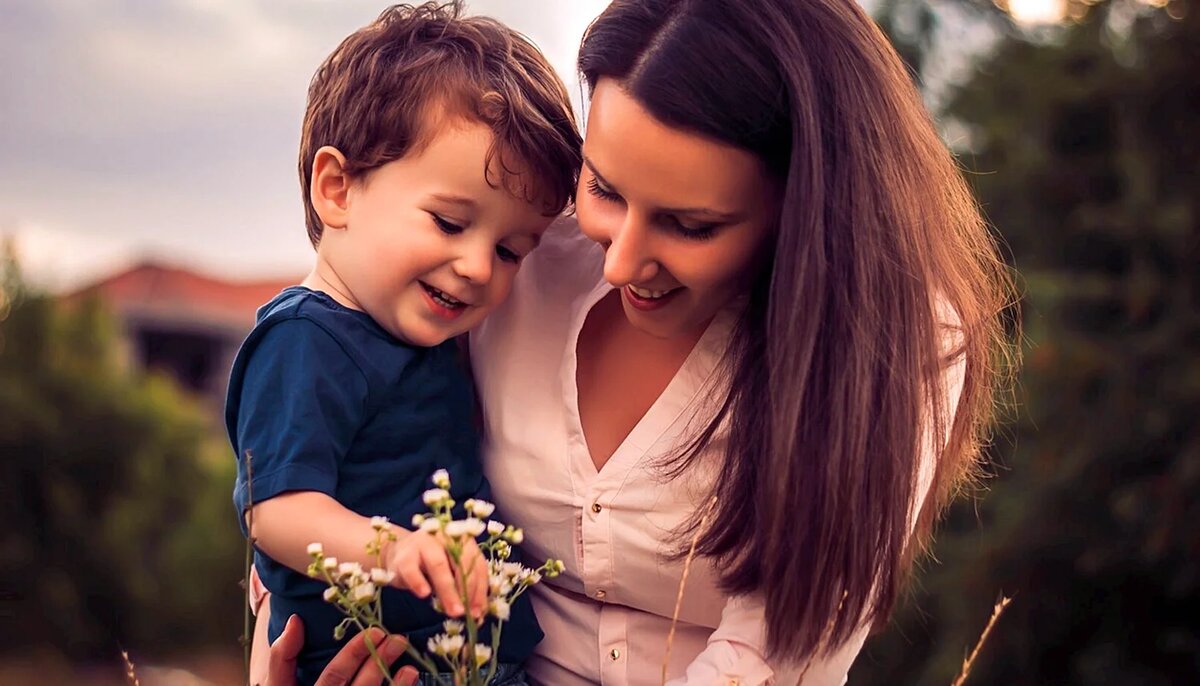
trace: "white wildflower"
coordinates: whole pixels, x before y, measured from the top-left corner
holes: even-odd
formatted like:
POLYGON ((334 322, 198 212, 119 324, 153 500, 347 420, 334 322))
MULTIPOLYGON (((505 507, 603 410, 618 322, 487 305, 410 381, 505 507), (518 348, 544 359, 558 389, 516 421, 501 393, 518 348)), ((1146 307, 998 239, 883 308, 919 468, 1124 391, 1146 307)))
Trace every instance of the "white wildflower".
POLYGON ((475 658, 477 666, 481 666, 485 664, 491 659, 492 651, 490 647, 477 644, 475 647, 475 658))
POLYGON ((426 520, 425 515, 421 514, 415 514, 412 518, 411 522, 413 529, 419 529, 426 520))
POLYGON ((424 504, 431 507, 437 506, 450 498, 449 492, 442 488, 433 488, 425 491, 422 496, 424 504))
POLYGON ((323 559, 322 563, 323 567, 326 571, 332 572, 337 569, 340 563, 336 557, 328 557, 323 559))
POLYGON ((373 516, 370 520, 372 528, 377 531, 383 531, 390 528, 390 524, 388 518, 384 516, 373 516))
POLYGON ((464 520, 455 520, 450 522, 445 525, 444 530, 445 534, 453 538, 457 538, 467 536, 476 537, 483 533, 485 526, 483 522, 476 518, 470 517, 464 520))
POLYGON ((506 621, 510 618, 511 608, 510 603, 502 598, 493 598, 489 604, 489 612, 500 621, 506 621))
POLYGON ((353 600, 358 603, 364 603, 374 599, 376 592, 376 587, 374 583, 367 581, 354 588, 353 593, 353 600))
POLYGON ((467 512, 480 519, 485 519, 491 515, 495 509, 495 505, 487 501, 479 499, 470 499, 465 504, 467 512))
POLYGON ((395 572, 377 567, 370 570, 370 577, 371 581, 378 585, 385 586, 391 584, 396 575, 395 572))
POLYGON ((509 542, 515 545, 520 545, 523 541, 523 533, 522 529, 518 528, 513 528, 509 533, 508 538, 509 542))
POLYGON ((315 542, 311 543, 307 546, 307 554, 311 556, 323 555, 323 547, 321 543, 315 542))
POLYGON ((419 531, 426 533, 435 533, 442 529, 442 522, 436 518, 430 518, 423 521, 419 527, 419 531))
POLYGON ((439 469, 434 472, 431 481, 438 489, 450 489, 450 478, 447 470, 443 469, 439 469))
POLYGON ((487 531, 490 535, 497 536, 503 533, 505 529, 504 524, 494 520, 487 523, 487 531))
POLYGON ((336 601, 338 594, 338 589, 335 587, 329 587, 324 590, 323 595, 324 600, 331 603, 336 601))
POLYGON ((465 627, 463 621, 453 620, 446 620, 442 623, 447 636, 454 636, 462 634, 465 627))
POLYGON ((352 577, 356 576, 362 572, 362 568, 360 564, 356 562, 343 562, 338 565, 338 574, 342 577, 352 577))
POLYGON ((449 656, 459 655, 465 643, 465 636, 460 634, 451 636, 447 635, 442 635, 442 640, 439 641, 439 646, 443 652, 441 654, 449 656))

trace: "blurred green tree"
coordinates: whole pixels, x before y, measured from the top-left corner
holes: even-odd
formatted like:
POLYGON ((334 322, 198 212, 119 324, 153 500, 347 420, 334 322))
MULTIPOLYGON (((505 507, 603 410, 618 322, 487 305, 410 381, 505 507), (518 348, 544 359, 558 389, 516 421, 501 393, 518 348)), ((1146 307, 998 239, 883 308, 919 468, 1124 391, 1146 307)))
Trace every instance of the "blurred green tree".
POLYGON ((855 685, 949 685, 1000 593, 1016 595, 967 683, 974 685, 1160 685, 1200 684, 1200 398, 1200 0, 1173 0, 1161 9, 1131 0, 1097 3, 1066 26, 1032 35, 1008 30, 968 81, 955 90, 944 114, 969 134, 962 156, 986 213, 1005 240, 1026 287, 1022 307, 1028 346, 1018 399, 1019 418, 990 451, 997 475, 979 501, 963 502, 953 510, 912 599, 887 633, 872 639, 849 679, 855 685))
POLYGON ((241 629, 240 592, 242 545, 229 502, 234 462, 212 421, 163 377, 139 375, 121 361, 116 324, 96 301, 65 307, 51 296, 31 290, 23 283, 15 259, 0 256, 0 522, 0 584, 6 621, 0 622, 0 653, 18 654, 33 646, 49 646, 71 660, 115 660, 119 644, 151 657, 223 641, 234 651, 241 629))

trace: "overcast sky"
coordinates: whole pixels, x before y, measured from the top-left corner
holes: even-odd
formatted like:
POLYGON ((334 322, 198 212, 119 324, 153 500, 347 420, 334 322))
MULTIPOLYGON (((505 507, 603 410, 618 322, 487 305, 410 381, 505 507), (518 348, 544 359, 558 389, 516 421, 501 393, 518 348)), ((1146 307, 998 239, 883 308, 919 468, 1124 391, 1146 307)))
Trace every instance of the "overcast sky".
MULTIPOLYGON (((305 236, 295 164, 306 86, 315 68, 346 34, 372 20, 387 2, 354 0, 0 0, 0 234, 15 235, 24 267, 38 282, 60 288, 81 283, 136 259, 151 257, 228 276, 253 278, 304 273, 313 255, 305 236)), ((494 16, 532 37, 577 94, 572 63, 584 27, 607 4, 606 0, 468 0, 470 12, 494 16)))
MULTIPOLYGON (((24 269, 37 283, 58 289, 77 286, 141 259, 153 259, 230 277, 251 279, 303 275, 314 259, 305 232, 295 165, 307 83, 324 57, 350 32, 370 22, 389 3, 385 0, 0 0, 0 240, 13 236, 24 269)), ((545 52, 576 97, 580 92, 573 65, 582 32, 609 0, 466 0, 470 13, 494 16, 526 34, 545 52)), ((986 45, 987 39, 955 16, 954 4, 939 4, 941 44, 961 53, 966 45, 986 45)), ((942 81, 968 60, 937 56, 930 82, 942 81)))

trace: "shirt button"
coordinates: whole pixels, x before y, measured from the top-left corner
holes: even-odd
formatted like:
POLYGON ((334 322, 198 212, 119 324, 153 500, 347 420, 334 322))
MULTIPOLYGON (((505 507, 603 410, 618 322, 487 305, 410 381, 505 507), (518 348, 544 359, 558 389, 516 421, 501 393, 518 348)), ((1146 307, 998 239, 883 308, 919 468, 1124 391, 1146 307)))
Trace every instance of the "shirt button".
POLYGON ((598 514, 602 511, 602 506, 598 503, 593 503, 591 507, 592 512, 598 514))
POLYGON ((609 655, 611 660, 615 661, 619 659, 621 654, 619 649, 615 648, 611 650, 609 655))
POLYGON ((606 597, 606 590, 600 589, 595 592, 595 598, 602 600, 606 597))

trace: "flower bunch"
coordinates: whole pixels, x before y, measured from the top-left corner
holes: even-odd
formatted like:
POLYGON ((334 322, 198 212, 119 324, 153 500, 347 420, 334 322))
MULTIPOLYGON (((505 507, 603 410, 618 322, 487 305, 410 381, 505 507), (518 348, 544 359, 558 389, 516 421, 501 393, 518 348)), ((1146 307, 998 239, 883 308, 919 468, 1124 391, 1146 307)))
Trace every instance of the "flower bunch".
MULTIPOLYGON (((438 469, 432 477, 433 488, 424 492, 423 501, 431 511, 413 516, 413 531, 439 537, 454 568, 459 582, 458 593, 466 606, 469 572, 462 563, 467 542, 475 539, 486 560, 489 575, 487 615, 478 621, 468 613, 462 620, 447 619, 443 624, 443 632, 428 640, 426 654, 409 645, 408 654, 441 685, 448 684, 440 674, 451 674, 453 686, 486 686, 496 674, 499 642, 504 622, 509 619, 512 603, 530 587, 545 577, 555 577, 564 570, 560 560, 549 560, 539 568, 532 569, 510 560, 514 547, 524 540, 521 529, 488 519, 496 508, 490 502, 471 498, 463 503, 465 518, 455 519, 453 510, 456 504, 450 494, 450 479, 447 470, 438 469), (481 628, 491 624, 491 645, 479 644, 481 628)), ((312 543, 307 549, 312 561, 307 571, 309 576, 326 581, 325 599, 339 608, 346 618, 334 629, 335 639, 342 640, 350 629, 364 630, 372 626, 387 630, 382 624, 381 589, 393 581, 394 573, 382 567, 382 553, 386 544, 397 539, 391 524, 385 517, 373 517, 371 521, 376 536, 367 545, 367 553, 378 563, 371 569, 325 556, 319 543, 312 543)), ((436 598, 431 602, 438 612, 444 611, 436 598)), ((380 658, 368 640, 372 656, 378 662, 380 658)))

